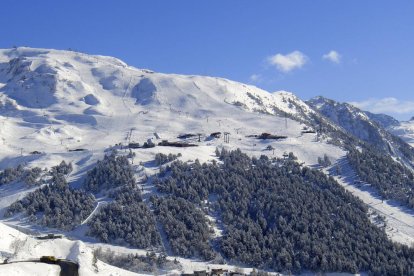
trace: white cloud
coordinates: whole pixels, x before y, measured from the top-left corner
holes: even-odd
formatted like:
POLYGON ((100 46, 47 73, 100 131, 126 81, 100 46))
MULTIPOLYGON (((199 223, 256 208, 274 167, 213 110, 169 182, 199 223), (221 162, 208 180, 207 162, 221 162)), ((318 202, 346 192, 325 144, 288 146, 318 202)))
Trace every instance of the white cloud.
POLYGON ((262 80, 262 76, 259 74, 252 74, 249 78, 250 81, 253 82, 258 82, 262 80))
POLYGON ((284 72, 288 72, 302 67, 307 63, 308 59, 306 55, 299 51, 294 51, 290 53, 285 55, 279 53, 270 57, 267 59, 268 63, 274 66, 280 71, 284 72))
POLYGON ((323 59, 331 61, 331 62, 339 64, 341 61, 342 56, 336 51, 334 50, 332 50, 328 53, 323 55, 322 57, 323 59))
POLYGON ((405 114, 409 115, 414 113, 414 101, 401 101, 395 98, 391 97, 386 97, 388 98, 376 99, 372 98, 364 101, 356 102, 351 102, 349 103, 363 110, 366 110, 375 113, 384 113, 405 114))

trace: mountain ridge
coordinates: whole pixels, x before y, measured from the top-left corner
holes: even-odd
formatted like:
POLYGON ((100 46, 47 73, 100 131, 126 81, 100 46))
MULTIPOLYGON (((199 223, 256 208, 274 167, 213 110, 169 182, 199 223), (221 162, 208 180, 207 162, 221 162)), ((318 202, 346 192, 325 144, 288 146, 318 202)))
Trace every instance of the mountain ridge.
POLYGON ((382 150, 387 152, 396 158, 400 158, 405 159, 406 163, 411 169, 413 168, 414 154, 413 148, 406 143, 398 136, 393 134, 389 129, 400 125, 400 123, 391 117, 383 114, 374 114, 362 110, 348 103, 342 103, 319 96, 307 101, 312 107, 331 120, 335 124, 339 125, 352 135, 382 150))

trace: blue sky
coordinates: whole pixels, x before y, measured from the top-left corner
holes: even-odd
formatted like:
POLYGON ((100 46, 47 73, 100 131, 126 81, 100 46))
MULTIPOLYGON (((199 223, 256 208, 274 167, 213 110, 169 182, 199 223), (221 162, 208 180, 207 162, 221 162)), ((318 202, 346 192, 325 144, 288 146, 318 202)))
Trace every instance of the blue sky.
POLYGON ((269 91, 288 90, 305 99, 321 95, 341 101, 352 102, 368 110, 390 114, 400 119, 408 119, 414 115, 414 1, 357 0, 247 1, 241 0, 175 1, 169 0, 133 1, 79 0, 63 1, 27 1, 3 0, 0 21, 0 48, 23 46, 64 49, 70 48, 88 53, 115 56, 134 66, 169 73, 197 74, 223 77, 256 85, 269 91))

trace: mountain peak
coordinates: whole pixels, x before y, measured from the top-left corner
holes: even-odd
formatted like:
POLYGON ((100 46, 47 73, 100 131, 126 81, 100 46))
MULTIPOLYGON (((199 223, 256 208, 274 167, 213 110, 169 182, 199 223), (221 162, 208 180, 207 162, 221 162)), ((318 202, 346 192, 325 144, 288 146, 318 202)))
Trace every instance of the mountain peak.
POLYGON ((246 111, 273 114, 288 113, 296 116, 300 113, 314 112, 306 104, 291 92, 281 91, 270 93, 253 86, 221 78, 157 73, 149 70, 133 68, 117 58, 104 56, 92 55, 66 50, 40 49, 24 47, 0 50, 0 91, 5 95, 3 101, 16 102, 16 108, 31 112, 35 109, 44 109, 55 112, 63 106, 69 106, 72 113, 76 114, 109 116, 115 111, 124 114, 140 112, 142 108, 162 107, 186 112, 195 116, 205 117, 209 114, 216 114, 226 109, 231 105, 246 111))
POLYGON ((307 101, 306 102, 312 106, 316 107, 321 108, 325 105, 334 105, 338 104, 338 103, 330 99, 323 96, 316 96, 307 101))
POLYGON ((94 55, 88 54, 70 49, 66 50, 49 49, 43 48, 19 47, 14 48, 0 49, 0 63, 3 60, 8 60, 16 58, 21 58, 42 59, 46 58, 52 61, 58 61, 62 59, 62 57, 83 58, 89 59, 90 62, 108 62, 120 66, 124 67, 128 66, 126 63, 119 59, 114 57, 101 55, 94 55))

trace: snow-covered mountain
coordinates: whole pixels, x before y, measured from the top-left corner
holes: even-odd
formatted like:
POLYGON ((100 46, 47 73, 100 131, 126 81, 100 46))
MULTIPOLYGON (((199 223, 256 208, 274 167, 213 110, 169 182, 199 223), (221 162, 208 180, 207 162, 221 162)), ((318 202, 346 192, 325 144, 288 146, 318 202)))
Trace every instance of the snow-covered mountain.
POLYGON ((378 114, 372 113, 368 111, 364 111, 370 119, 376 122, 381 126, 386 129, 387 129, 390 127, 396 126, 400 124, 400 122, 396 119, 391 116, 384 114, 378 114))
MULTIPOLYGON (((160 171, 160 167, 154 165, 155 153, 180 154, 179 160, 190 163, 196 159, 206 163, 217 161, 216 148, 231 150, 239 148, 250 156, 286 157, 288 152, 294 153, 301 165, 320 168, 321 157, 328 159, 336 168, 343 167, 348 170, 348 164, 345 160, 347 151, 364 146, 364 141, 384 150, 394 156, 410 160, 412 149, 384 129, 396 129, 401 126, 388 117, 366 113, 347 104, 342 104, 319 97, 305 103, 292 93, 284 91, 270 93, 253 86, 220 78, 157 73, 150 70, 135 68, 113 57, 89 55, 80 52, 28 48, 0 49, 0 171, 20 165, 31 168, 37 167, 49 169, 64 160, 72 164, 73 170, 66 178, 72 188, 80 188, 87 172, 112 149, 124 149, 126 145, 151 141, 156 144, 163 141, 187 141, 198 146, 179 148, 173 147, 131 148, 130 153, 134 176, 137 183, 143 182, 160 171), (272 134, 283 139, 257 139, 263 133, 272 134), (210 133, 228 133, 229 139, 217 138, 210 133), (189 134, 187 138, 177 138, 184 134, 189 134)), ((74 229, 58 232, 80 241, 37 242, 37 250, 24 251, 20 247, 29 247, 35 243, 32 235, 25 235, 5 224, 46 234, 51 229, 32 224, 30 218, 22 217, 3 218, 0 222, 0 238, 8 241, 0 249, 0 254, 16 259, 40 257, 38 255, 55 255, 82 263, 83 275, 106 273, 110 275, 128 275, 123 271, 100 262, 93 264, 92 250, 97 246, 109 247, 117 252, 130 253, 145 255, 145 250, 103 244, 85 235, 88 220, 113 200, 99 194, 95 208, 84 221, 74 229), (59 252, 53 247, 61 247, 59 252)), ((40 187, 28 187, 18 182, 0 186, 0 220, 8 207, 40 187)), ((409 213, 394 217, 397 208, 391 203, 377 202, 373 210, 384 213, 390 226, 387 231, 399 226, 398 217, 409 218, 409 213)), ((358 178, 350 172, 347 179, 336 176, 341 186, 351 191, 367 204, 374 201, 376 196, 349 186, 358 178)), ((178 258, 183 267, 179 272, 191 272, 195 270, 206 269, 209 265, 198 260, 168 256, 172 260, 178 258)), ((414 241, 414 222, 409 221, 401 233, 388 235, 395 240, 408 244, 414 241)), ((211 214, 206 217, 214 226, 214 235, 219 237, 222 231, 219 218, 211 214)), ((157 193, 153 185, 142 189, 143 199, 147 204, 152 194, 157 193)), ((18 266, 23 272, 28 267, 18 266)), ((45 172, 40 178, 47 178, 45 172)))
POLYGON ((401 138, 406 142, 412 146, 414 146, 414 117, 407 121, 399 121, 392 117, 388 115, 382 114, 374 114, 370 112, 366 111, 365 112, 370 119, 376 122, 380 125, 385 129, 395 135, 401 138))
POLYGON ((171 107, 171 111, 185 111, 193 116, 202 118, 220 111, 229 104, 241 107, 245 110, 273 114, 277 111, 295 114, 300 110, 308 112, 313 112, 308 106, 292 94, 287 92, 280 92, 271 94, 255 87, 219 78, 165 74, 156 73, 149 70, 136 69, 115 58, 99 56, 92 56, 75 52, 50 50, 40 50, 24 48, 0 51, 2 105, 9 113, 3 111, 4 115, 12 114, 26 117, 36 110, 48 111, 52 114, 41 114, 45 117, 49 115, 58 116, 57 120, 72 121, 65 118, 59 119, 57 108, 61 107, 63 111, 70 111, 85 115, 93 115, 112 116, 114 111, 119 115, 129 115, 146 107, 156 108, 160 106, 171 107))
POLYGON ((400 138, 398 134, 389 130, 400 126, 400 123, 392 117, 382 114, 375 114, 361 110, 353 105, 346 103, 341 103, 319 96, 312 99, 306 102, 330 120, 335 124, 341 127, 354 136, 396 157, 401 157, 407 159, 410 164, 414 159, 414 152, 412 148, 400 138))
POLYGON ((409 144, 414 147, 414 118, 410 119, 412 120, 399 122, 399 124, 393 125, 388 127, 388 130, 395 135, 399 136, 409 144))
MULTIPOLYGON (((233 141, 240 141, 240 146, 247 142, 244 136, 266 132, 288 136, 289 144, 303 145, 305 139, 312 142, 312 138, 296 138, 305 124, 309 124, 307 118, 316 113, 305 103, 291 93, 285 91, 269 93, 256 87, 219 78, 196 76, 188 76, 157 73, 132 67, 115 58, 82 54, 78 52, 23 48, 0 51, 0 93, 2 150, 0 158, 8 163, 0 162, 0 168, 12 164, 11 156, 30 153, 34 151, 45 152, 46 156, 67 154, 69 149, 84 148, 92 152, 101 150, 110 146, 125 141, 126 132, 132 132, 129 141, 145 142, 148 138, 154 138, 153 133, 157 133, 161 139, 175 139, 178 134, 198 132, 208 136, 211 132, 230 131, 233 141)), ((316 161, 303 156, 304 161, 311 163, 316 161)), ((282 146, 280 152, 287 149, 282 146)), ((37 159, 45 157, 33 156, 37 159)))

